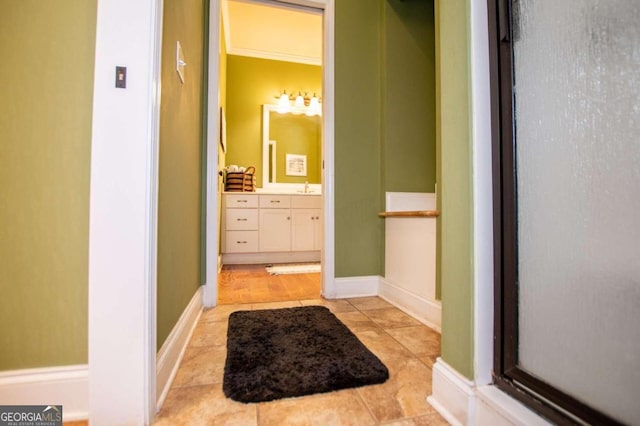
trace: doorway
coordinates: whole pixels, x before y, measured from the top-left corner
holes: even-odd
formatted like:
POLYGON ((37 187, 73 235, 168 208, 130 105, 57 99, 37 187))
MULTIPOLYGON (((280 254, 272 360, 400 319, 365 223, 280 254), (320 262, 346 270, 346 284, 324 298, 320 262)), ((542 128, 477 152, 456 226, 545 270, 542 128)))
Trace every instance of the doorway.
MULTIPOLYGON (((204 301, 206 306, 213 306, 218 303, 228 303, 229 297, 220 298, 219 285, 224 279, 218 273, 223 271, 223 265, 238 265, 226 268, 229 275, 233 276, 235 270, 250 275, 252 269, 263 275, 265 263, 304 263, 317 260, 322 263, 322 272, 319 277, 320 290, 316 294, 331 298, 335 293, 333 286, 334 267, 333 260, 333 48, 333 1, 261 1, 249 2, 234 0, 212 0, 210 13, 209 46, 220 46, 220 54, 209 54, 209 82, 208 103, 209 111, 221 111, 221 115, 208 113, 208 128, 224 130, 220 132, 208 132, 207 143, 207 165, 216 164, 218 167, 208 167, 207 190, 207 276, 204 301), (305 182, 262 182, 263 163, 260 149, 257 155, 230 147, 241 133, 233 122, 235 113, 231 105, 226 105, 229 99, 227 73, 227 66, 242 66, 242 61, 255 65, 266 61, 277 62, 279 66, 286 64, 283 57, 270 60, 246 49, 242 50, 233 47, 227 52, 229 34, 224 25, 224 16, 230 12, 229 5, 233 8, 259 7, 313 14, 321 17, 321 53, 320 88, 316 89, 322 102, 321 133, 318 164, 321 178, 317 184, 305 182), (316 258, 289 256, 283 258, 255 255, 260 249, 253 247, 243 253, 244 259, 239 262, 237 254, 229 254, 226 245, 226 213, 224 209, 227 201, 224 189, 224 177, 230 166, 245 168, 258 165, 260 171, 253 176, 255 187, 263 189, 269 186, 269 192, 276 193, 280 192, 292 199, 311 188, 317 192, 319 207, 314 209, 312 215, 320 243, 316 251, 316 258), (291 193, 275 187, 288 184, 296 186, 291 193), (258 268, 238 266, 243 265, 262 265, 258 268), (245 254, 254 253, 253 260, 245 254), (220 136, 224 138, 225 144, 221 144, 220 136)), ((292 87, 282 80, 271 84, 271 89, 263 93, 261 104, 277 103, 277 97, 285 91, 291 95, 297 90, 309 103, 314 96, 313 88, 292 87)), ((261 142, 263 124, 254 118, 254 132, 261 142)), ((245 194, 255 198, 259 206, 260 193, 245 194)), ((294 219, 294 206, 290 206, 290 220, 294 219)), ((244 244, 250 244, 249 240, 244 238, 236 240, 244 244)), ((292 105, 298 93, 291 97, 292 105)), ((253 215, 259 215, 260 210, 256 209, 253 215)), ((256 223, 261 221, 257 216, 256 223)))

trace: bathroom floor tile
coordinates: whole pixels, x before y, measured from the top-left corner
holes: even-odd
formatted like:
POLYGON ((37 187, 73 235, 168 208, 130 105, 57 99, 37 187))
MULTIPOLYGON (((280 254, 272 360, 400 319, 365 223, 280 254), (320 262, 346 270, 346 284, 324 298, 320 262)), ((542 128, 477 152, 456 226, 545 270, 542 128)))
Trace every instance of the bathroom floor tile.
POLYGON ((316 425, 320 426, 329 425, 375 425, 376 421, 353 389, 316 395, 300 398, 294 398, 258 404, 258 411, 259 425, 264 426, 297 425, 316 425))
POLYGON ((334 313, 351 312, 355 312, 357 309, 346 300, 342 299, 335 299, 331 300, 323 299, 308 299, 306 300, 302 300, 300 301, 303 306, 324 306, 331 310, 330 311, 334 313))
POLYGON ((378 325, 384 329, 420 325, 421 323, 414 318, 394 307, 390 308, 366 310, 362 312, 378 325))
POLYGON ((378 297, 363 297, 361 298, 351 298, 347 300, 359 310, 363 311, 373 309, 391 308, 395 306, 378 297))
POLYGON ((405 419, 382 423, 385 426, 448 426, 449 423, 437 413, 433 413, 428 415, 405 419))
POLYGON ((385 364, 391 363, 397 361, 405 360, 413 356, 411 352, 390 336, 383 330, 379 328, 369 328, 367 329, 355 330, 354 333, 363 344, 381 360, 385 364))
POLYGON ((365 315, 362 312, 356 311, 352 312, 337 312, 333 314, 342 322, 353 332, 361 330, 365 330, 377 327, 375 323, 365 315))
POLYGON ((424 415, 434 413, 435 409, 427 403, 426 399, 431 393, 431 370, 415 358, 407 358, 386 363, 390 373, 390 379, 383 384, 359 388, 357 390, 378 421, 383 421, 424 415))
POLYGON ((189 346, 194 347, 213 346, 226 347, 227 339, 227 329, 228 323, 225 321, 219 321, 215 322, 199 322, 194 331, 189 342, 189 346))
POLYGON ((181 364, 176 375, 172 386, 179 387, 210 384, 218 384, 223 382, 224 367, 226 359, 226 346, 224 347, 188 347, 186 351, 181 364))
POLYGON ((388 329, 385 331, 413 353, 420 356, 425 355, 436 356, 440 354, 440 335, 436 332, 428 327, 423 325, 416 326, 388 329))
POLYGON ((212 385, 210 386, 194 386, 174 389, 170 390, 154 425, 161 426, 187 425, 191 426, 208 425, 238 425, 249 426, 258 424, 256 406, 239 403, 226 398, 223 393, 220 385, 212 385))
POLYGON ((233 312, 241 310, 251 310, 251 304, 247 304, 243 303, 244 304, 222 305, 222 304, 212 308, 206 309, 203 312, 200 319, 201 322, 206 322, 227 321, 230 314, 233 312))

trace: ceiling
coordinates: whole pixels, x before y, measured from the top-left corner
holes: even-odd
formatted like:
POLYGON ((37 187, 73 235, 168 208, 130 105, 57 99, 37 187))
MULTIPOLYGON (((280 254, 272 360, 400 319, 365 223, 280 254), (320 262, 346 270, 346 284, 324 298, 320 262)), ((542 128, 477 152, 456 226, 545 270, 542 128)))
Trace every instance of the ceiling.
POLYGON ((240 0, 222 0, 222 16, 225 33, 224 38, 228 54, 254 57, 310 64, 321 65, 322 51, 322 11, 315 12, 309 9, 287 7, 265 2, 240 0))

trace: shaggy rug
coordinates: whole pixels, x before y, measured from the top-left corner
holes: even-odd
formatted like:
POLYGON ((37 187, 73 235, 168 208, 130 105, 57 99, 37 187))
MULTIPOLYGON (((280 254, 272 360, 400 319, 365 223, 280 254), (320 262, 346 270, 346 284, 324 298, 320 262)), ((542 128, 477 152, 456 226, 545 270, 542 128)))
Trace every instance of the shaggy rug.
POLYGON ((386 382, 389 376, 386 366, 359 341, 356 336, 325 307, 310 306, 293 308, 251 311, 240 311, 232 313, 229 318, 227 338, 227 355, 224 373, 223 390, 226 396, 236 401, 247 403, 268 401, 283 398, 300 396, 386 382))

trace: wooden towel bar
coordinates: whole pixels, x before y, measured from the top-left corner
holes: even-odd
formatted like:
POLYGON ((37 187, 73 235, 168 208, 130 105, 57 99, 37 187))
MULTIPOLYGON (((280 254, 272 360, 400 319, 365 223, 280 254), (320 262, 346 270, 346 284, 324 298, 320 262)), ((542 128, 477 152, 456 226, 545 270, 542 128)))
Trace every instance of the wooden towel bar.
POLYGON ((427 210, 425 211, 402 211, 382 212, 377 215, 382 218, 397 217, 439 217, 439 210, 427 210))

